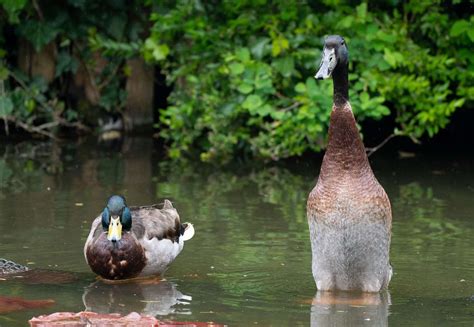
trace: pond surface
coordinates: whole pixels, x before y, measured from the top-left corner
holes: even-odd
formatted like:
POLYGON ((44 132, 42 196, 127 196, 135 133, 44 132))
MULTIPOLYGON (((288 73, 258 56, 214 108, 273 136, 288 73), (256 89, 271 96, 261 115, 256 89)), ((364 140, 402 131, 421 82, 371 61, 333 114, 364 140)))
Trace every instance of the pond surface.
POLYGON ((377 153, 371 157, 372 167, 391 199, 394 219, 391 258, 395 273, 388 292, 374 295, 317 294, 311 272, 311 253, 305 209, 306 197, 316 181, 321 159, 255 167, 237 165, 221 169, 196 163, 180 164, 167 162, 155 149, 151 140, 136 138, 108 145, 88 141, 78 144, 25 143, 13 145, 0 144, 0 256, 37 269, 49 269, 71 273, 73 280, 46 275, 40 280, 0 280, 0 296, 17 296, 29 299, 53 299, 55 304, 45 308, 11 312, 0 316, 0 326, 23 326, 32 316, 59 311, 93 310, 99 313, 136 311, 154 315, 159 319, 186 321, 212 321, 233 326, 338 326, 342 325, 395 326, 472 325, 474 320, 474 162, 472 157, 440 155, 432 156, 422 155, 402 159, 396 154, 377 153), (110 285, 97 281, 84 261, 82 249, 92 221, 104 207, 107 197, 113 193, 125 194, 129 205, 160 203, 166 198, 172 200, 182 219, 194 223, 196 234, 167 272, 165 281, 161 283, 110 285))

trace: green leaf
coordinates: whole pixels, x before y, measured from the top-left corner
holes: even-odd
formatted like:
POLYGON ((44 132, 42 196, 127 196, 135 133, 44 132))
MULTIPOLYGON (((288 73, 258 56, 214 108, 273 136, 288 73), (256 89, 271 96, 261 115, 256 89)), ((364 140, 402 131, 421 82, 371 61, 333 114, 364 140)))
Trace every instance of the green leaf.
POLYGON ((235 109, 236 105, 235 103, 228 103, 224 105, 223 105, 220 111, 225 116, 231 116, 233 113, 235 109))
POLYGON ((456 107, 460 107, 464 104, 465 100, 464 98, 460 98, 460 99, 455 100, 453 104, 453 107, 458 108, 456 107))
POLYGON ((386 116, 388 116, 390 114, 390 110, 387 106, 381 105, 380 104, 377 108, 377 109, 381 115, 386 116))
POLYGON ((28 20, 21 25, 20 24, 19 30, 20 34, 29 41, 37 52, 41 50, 44 46, 50 43, 58 34, 61 31, 47 22, 42 22, 34 20, 28 20))
POLYGON ((358 7, 357 5, 356 10, 358 18, 362 20, 363 21, 365 21, 367 14, 367 3, 363 2, 365 3, 361 3, 358 7))
POLYGON ((340 19, 337 23, 337 27, 339 28, 346 29, 352 26, 354 21, 354 17, 349 15, 340 19))
POLYGON ((253 91, 253 87, 249 84, 245 83, 239 85, 238 90, 240 93, 247 94, 253 91))
POLYGON ((160 61, 165 60, 170 51, 169 47, 165 44, 159 44, 150 38, 149 38, 145 41, 144 48, 143 46, 144 59, 148 62, 156 61, 160 61))
POLYGON ((294 66, 294 61, 292 57, 290 56, 285 56, 287 57, 279 58, 277 59, 272 62, 272 66, 282 75, 285 77, 290 77, 294 71, 295 67, 294 66))
POLYGON ((318 91, 315 79, 311 77, 308 77, 306 81, 306 86, 308 94, 314 96, 312 95, 317 95, 318 91))
POLYGON ((245 66, 243 64, 235 62, 234 62, 230 64, 229 67, 230 70, 232 75, 239 75, 243 73, 245 69, 245 66))
POLYGON ((385 48, 384 51, 384 59, 390 66, 395 67, 396 67, 397 63, 397 61, 396 57, 389 49, 385 48))
POLYGON ((470 30, 469 28, 467 32, 469 39, 472 40, 470 41, 474 43, 474 28, 470 28, 470 30))
POLYGON ((250 52, 248 48, 241 48, 236 51, 236 58, 242 62, 248 62, 250 59, 250 52))
POLYGON ((279 110, 277 111, 272 111, 271 113, 271 117, 276 120, 282 120, 285 116, 286 115, 284 111, 279 110))
POLYGON ((469 23, 465 20, 457 20, 452 26, 450 30, 450 36, 454 37, 458 36, 464 32, 469 29, 469 23))
POLYGON ((306 93, 306 85, 304 83, 300 82, 296 84, 295 88, 294 88, 296 92, 301 93, 306 93))
POLYGON ((257 114, 262 117, 268 115, 273 111, 273 107, 271 105, 267 104, 258 107, 256 111, 257 114))
POLYGON ((366 92, 362 92, 359 97, 360 101, 363 103, 368 102, 369 100, 369 94, 366 92))
POLYGON ((255 58, 259 60, 260 59, 262 59, 265 53, 265 48, 270 41, 270 39, 268 38, 261 38, 251 47, 251 51, 254 57, 255 58))
POLYGON ((246 100, 242 103, 242 107, 249 110, 252 110, 257 108, 263 104, 263 101, 259 95, 253 94, 248 96, 247 96, 246 100))
POLYGON ((0 95, 0 116, 5 116, 10 115, 13 111, 13 103, 9 97, 5 95, 0 95))
POLYGON ((66 72, 70 72, 75 73, 77 70, 78 66, 78 62, 74 57, 70 56, 67 52, 63 51, 59 52, 57 60, 55 77, 57 77, 61 75, 66 72))
POLYGON ((377 33, 377 38, 385 42, 392 44, 396 42, 397 40, 397 39, 396 35, 388 33, 382 30, 379 30, 377 33))
POLYGON ((268 91, 269 89, 273 90, 272 85, 272 81, 270 77, 266 77, 268 78, 260 78, 255 81, 255 88, 259 90, 267 89, 268 91))
POLYGON ((278 35, 278 37, 273 40, 272 45, 272 56, 276 57, 277 56, 282 52, 287 49, 289 48, 289 41, 282 35, 278 35))

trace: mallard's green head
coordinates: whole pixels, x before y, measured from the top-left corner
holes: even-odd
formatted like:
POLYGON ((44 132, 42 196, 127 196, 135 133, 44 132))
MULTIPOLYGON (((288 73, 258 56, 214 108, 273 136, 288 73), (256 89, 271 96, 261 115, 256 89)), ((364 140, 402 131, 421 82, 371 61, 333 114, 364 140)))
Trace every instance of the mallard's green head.
POLYGON ((132 219, 130 210, 126 204, 124 197, 118 195, 114 195, 109 198, 106 206, 102 214, 102 225, 105 231, 108 231, 107 237, 109 241, 115 242, 121 239, 122 235, 122 229, 126 231, 130 230, 132 223, 132 219))
POLYGON ((326 79, 331 77, 334 71, 335 71, 340 67, 347 67, 348 63, 348 50, 344 38, 338 35, 331 35, 325 39, 321 63, 318 71, 315 76, 316 79, 326 79))

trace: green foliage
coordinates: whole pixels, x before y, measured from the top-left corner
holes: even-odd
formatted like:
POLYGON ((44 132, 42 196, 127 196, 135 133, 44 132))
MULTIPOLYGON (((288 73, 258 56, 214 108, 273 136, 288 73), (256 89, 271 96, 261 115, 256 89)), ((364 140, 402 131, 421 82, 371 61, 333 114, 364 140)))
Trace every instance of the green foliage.
POLYGON ((37 52, 56 38, 60 31, 60 26, 57 21, 49 22, 44 22, 37 20, 29 20, 18 26, 18 30, 19 34, 31 43, 37 52))
POLYGON ((328 81, 315 82, 313 76, 318 66, 324 35, 341 34, 346 38, 350 52, 350 99, 358 120, 377 119, 390 115, 395 119, 394 135, 408 136, 416 141, 425 136, 433 137, 449 123, 451 114, 460 108, 472 106, 474 95, 474 60, 471 52, 474 41, 474 16, 465 11, 463 2, 419 1, 376 3, 322 0, 315 2, 226 0, 217 4, 206 1, 183 0, 173 1, 92 1, 88 0, 46 1, 4 0, 0 2, 0 29, 13 31, 19 41, 28 43, 36 53, 51 47, 56 54, 53 81, 32 77, 14 62, 18 51, 5 35, 0 35, 0 119, 14 123, 33 132, 40 126, 49 130, 59 125, 84 122, 102 112, 122 111, 126 100, 125 81, 132 71, 125 60, 140 56, 149 63, 160 67, 172 89, 167 108, 160 108, 158 126, 173 158, 189 152, 198 152, 202 160, 227 161, 236 156, 257 157, 276 160, 324 149, 332 101, 332 83, 328 81), (92 107, 70 101, 70 83, 77 74, 85 71, 97 94, 92 107))
POLYGON ((2 0, 0 3, 3 8, 5 11, 9 21, 13 23, 17 23, 19 22, 19 18, 18 16, 22 9, 26 6, 27 2, 27 0, 2 0))
MULTIPOLYGON (((0 35, 0 118, 5 121, 5 130, 8 134, 8 121, 30 132, 52 136, 58 126, 77 127, 84 127, 82 122, 97 115, 103 111, 121 111, 127 98, 123 83, 130 72, 126 65, 126 59, 141 56, 143 44, 142 35, 148 19, 147 8, 142 1, 125 2, 121 1, 109 1, 99 2, 84 0, 70 0, 61 2, 49 1, 15 1, 5 0, 0 2, 0 26, 2 30, 7 27, 13 30, 18 42, 9 44, 4 36, 0 35), (8 57, 22 50, 11 46, 21 47, 26 43, 43 66, 53 65, 54 72, 53 81, 31 74, 8 57), (71 102, 70 98, 78 97, 70 93, 72 82, 79 71, 86 76, 81 78, 88 81, 99 99, 94 99, 87 109, 83 110, 80 99, 79 103, 71 102), (53 64, 41 62, 41 55, 49 51, 54 54, 53 64), (128 15, 130 11, 138 6, 142 7, 139 12, 128 15)), ((23 55, 29 61, 27 65, 39 65, 30 58, 23 55)))
POLYGON ((397 124, 394 134, 408 136, 415 140, 425 135, 432 136, 447 125, 453 112, 474 98, 473 85, 472 28, 474 16, 466 17, 455 4, 445 6, 439 1, 398 3, 368 6, 365 1, 353 7, 344 1, 326 1, 313 5, 289 2, 266 3, 237 0, 224 1, 219 7, 199 2, 182 0, 163 8, 159 14, 152 15, 154 26, 146 44, 168 45, 170 53, 160 57, 163 67, 173 91, 169 99, 170 106, 160 111, 162 129, 161 134, 171 145, 170 152, 171 156, 179 156, 193 149, 198 150, 203 160, 227 160, 239 154, 275 159, 299 155, 308 150, 319 151, 324 145, 332 99, 331 82, 317 82, 312 78, 317 68, 324 34, 341 34, 346 38, 350 52, 351 102, 358 120, 379 119, 392 113, 397 124))

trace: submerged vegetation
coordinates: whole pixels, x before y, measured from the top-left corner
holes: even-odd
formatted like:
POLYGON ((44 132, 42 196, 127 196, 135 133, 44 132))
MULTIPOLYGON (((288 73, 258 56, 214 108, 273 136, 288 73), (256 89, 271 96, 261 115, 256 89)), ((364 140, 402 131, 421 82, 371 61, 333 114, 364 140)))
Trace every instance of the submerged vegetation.
POLYGON ((170 157, 180 157, 191 151, 198 151, 202 160, 229 160, 237 155, 275 159, 301 155, 306 151, 319 151, 324 147, 331 103, 332 82, 316 83, 313 77, 317 67, 324 35, 337 34, 345 36, 351 53, 351 102, 359 122, 369 119, 393 118, 393 135, 408 136, 416 142, 424 136, 432 137, 447 125, 453 112, 462 107, 471 107, 474 96, 474 61, 471 51, 474 41, 474 16, 466 9, 468 1, 392 1, 380 3, 329 0, 280 2, 232 0, 216 3, 205 1, 108 1, 70 0, 62 2, 44 1, 8 0, 0 3, 0 116, 5 134, 12 125, 36 133, 54 136, 61 126, 85 130, 97 124, 97 120, 105 115, 119 114, 124 117, 126 127, 131 129, 154 120, 151 109, 156 110, 158 119, 155 126, 168 146, 170 157), (164 87, 154 92, 157 72, 164 74, 171 92, 165 105, 153 107, 153 97, 163 97, 164 87))

